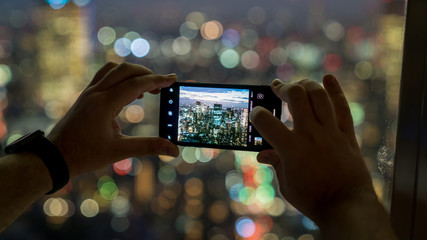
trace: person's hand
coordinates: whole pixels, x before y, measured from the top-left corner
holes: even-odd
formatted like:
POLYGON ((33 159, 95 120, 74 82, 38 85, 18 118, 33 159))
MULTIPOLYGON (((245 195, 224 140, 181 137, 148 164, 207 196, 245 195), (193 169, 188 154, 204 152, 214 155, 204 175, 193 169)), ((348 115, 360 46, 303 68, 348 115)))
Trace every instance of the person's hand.
POLYGON ((58 147, 68 165, 71 177, 99 169, 117 161, 130 157, 141 157, 147 155, 162 155, 179 156, 179 150, 176 145, 162 138, 135 137, 123 135, 115 118, 120 112, 122 108, 138 98, 142 98, 145 92, 149 92, 153 94, 159 93, 160 88, 167 87, 176 81, 176 74, 165 75, 167 76, 155 74, 150 70, 140 65, 125 63, 121 64, 109 63, 98 71, 89 85, 82 93, 63 119, 58 123, 47 137, 58 147))
MULTIPOLYGON (((365 164, 355 136, 352 118, 348 104, 342 90, 334 76, 327 75, 323 78, 324 88, 315 81, 305 80, 292 84, 285 84, 278 80, 274 80, 272 84, 272 90, 278 97, 287 102, 294 121, 294 129, 289 129, 266 109, 259 107, 254 108, 250 115, 251 122, 264 138, 271 144, 274 149, 260 152, 257 157, 259 162, 272 165, 276 173, 282 195, 299 210, 318 224, 321 230, 335 226, 329 233, 336 236, 345 228, 357 228, 358 222, 372 216, 372 221, 377 220, 379 215, 382 220, 388 221, 385 212, 377 199, 369 172, 365 164), (349 216, 353 217, 359 221, 348 220, 349 216)), ((352 239, 363 239, 354 234, 352 239)), ((344 239, 350 239, 345 236, 340 236, 344 239)), ((377 224, 371 226, 376 229, 377 224)))

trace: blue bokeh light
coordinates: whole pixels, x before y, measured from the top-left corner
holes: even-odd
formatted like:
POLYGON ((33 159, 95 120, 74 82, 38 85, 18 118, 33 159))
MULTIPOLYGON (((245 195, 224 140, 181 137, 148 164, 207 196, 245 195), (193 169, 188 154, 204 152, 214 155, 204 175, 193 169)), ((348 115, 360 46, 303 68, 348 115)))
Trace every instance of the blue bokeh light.
POLYGON ((223 34, 221 40, 224 46, 232 48, 238 45, 240 41, 240 35, 238 31, 234 29, 227 29, 223 34))
POLYGON ((318 230, 318 226, 311 220, 308 217, 304 216, 303 216, 302 220, 302 224, 306 229, 314 231, 314 230, 318 230))
POLYGON ((125 38, 118 38, 114 44, 114 50, 118 56, 124 57, 128 56, 131 52, 131 42, 129 39, 125 38))
POLYGON ((44 0, 54 9, 60 9, 64 7, 69 1, 70 0, 44 0))
POLYGON ((236 231, 240 236, 245 238, 250 237, 255 233, 256 226, 254 222, 250 218, 244 217, 242 217, 236 221, 236 226, 235 224, 236 230, 236 231))
POLYGON ((150 45, 148 41, 146 39, 142 38, 138 38, 134 40, 131 45, 131 50, 133 54, 137 57, 144 57, 149 53, 150 49, 150 45))

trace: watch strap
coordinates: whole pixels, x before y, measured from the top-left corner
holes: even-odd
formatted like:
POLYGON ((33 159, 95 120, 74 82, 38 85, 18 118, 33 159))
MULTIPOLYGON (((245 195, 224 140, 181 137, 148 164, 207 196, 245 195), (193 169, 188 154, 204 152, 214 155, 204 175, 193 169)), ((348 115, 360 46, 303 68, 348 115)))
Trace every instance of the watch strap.
POLYGON ((32 142, 21 145, 10 146, 10 151, 8 148, 9 146, 5 148, 7 154, 12 153, 23 152, 27 151, 36 154, 43 162, 47 168, 50 174, 52 181, 53 188, 45 194, 51 194, 61 189, 68 183, 69 179, 69 172, 68 167, 62 155, 54 144, 47 139, 42 131, 38 130, 32 134, 30 134, 34 136, 34 140, 29 140, 32 142))

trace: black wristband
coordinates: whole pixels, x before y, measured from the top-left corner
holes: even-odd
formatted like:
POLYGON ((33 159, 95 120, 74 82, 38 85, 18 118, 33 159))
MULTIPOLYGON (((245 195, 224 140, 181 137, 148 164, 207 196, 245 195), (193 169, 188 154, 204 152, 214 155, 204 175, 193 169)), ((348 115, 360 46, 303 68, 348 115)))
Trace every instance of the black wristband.
POLYGON ((53 188, 45 194, 51 194, 57 191, 63 187, 68 183, 69 179, 69 174, 68 167, 62 155, 53 143, 48 140, 44 135, 42 131, 38 130, 16 141, 5 148, 6 154, 22 152, 31 152, 37 155, 43 162, 47 168, 50 174, 52 181, 53 188))

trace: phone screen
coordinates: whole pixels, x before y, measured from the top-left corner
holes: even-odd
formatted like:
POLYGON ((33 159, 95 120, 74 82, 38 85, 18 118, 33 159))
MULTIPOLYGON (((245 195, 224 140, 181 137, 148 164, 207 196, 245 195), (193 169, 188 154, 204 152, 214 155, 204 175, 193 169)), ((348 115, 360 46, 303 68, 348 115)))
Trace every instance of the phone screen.
POLYGON ((241 150, 256 151, 271 148, 271 147, 256 130, 249 121, 249 115, 252 109, 256 106, 263 106, 273 113, 272 114, 280 119, 282 110, 282 101, 274 94, 269 86, 243 85, 214 84, 181 82, 177 82, 169 87, 161 89, 161 97, 159 131, 159 136, 169 140, 178 145, 241 150))

